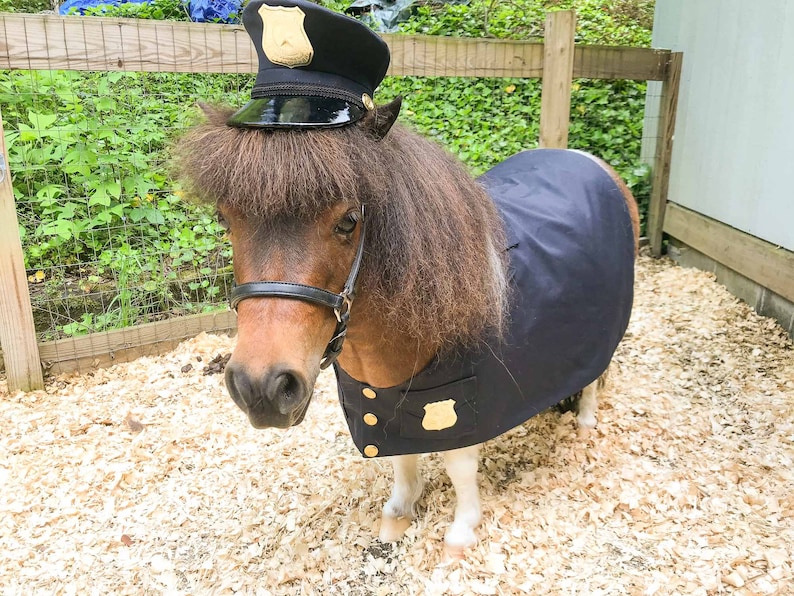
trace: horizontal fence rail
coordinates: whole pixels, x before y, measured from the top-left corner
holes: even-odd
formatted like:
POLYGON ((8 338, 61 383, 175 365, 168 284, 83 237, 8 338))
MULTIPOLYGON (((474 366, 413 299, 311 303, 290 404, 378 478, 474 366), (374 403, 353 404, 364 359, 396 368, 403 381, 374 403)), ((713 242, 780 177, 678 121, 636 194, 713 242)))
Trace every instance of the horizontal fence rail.
MULTIPOLYGON (((0 69, 169 72, 214 73, 254 73, 257 69, 257 57, 249 38, 242 26, 162 21, 0 13, 0 69)), ((542 43, 522 41, 385 34, 383 38, 391 50, 391 65, 387 74, 398 76, 543 77, 544 47, 542 43)), ((593 46, 576 46, 572 74, 577 78, 651 80, 664 81, 670 51, 644 48, 593 46)))
MULTIPOLYGON (((247 34, 241 26, 162 21, 0 13, 0 70, 43 70, 242 74, 257 72, 257 57, 247 34)), ((677 85, 675 54, 669 51, 644 48, 594 46, 574 46, 571 26, 566 35, 558 36, 554 52, 539 42, 409 35, 382 35, 391 50, 390 76, 447 77, 542 78, 544 73, 556 73, 563 82, 573 78, 665 81, 664 95, 674 107, 677 85)), ((215 311, 83 336, 35 343, 35 358, 52 374, 105 365, 161 352, 202 331, 230 331, 236 327, 235 315, 229 311, 215 311)), ((569 118, 564 114, 545 126, 546 138, 559 138, 559 145, 564 147, 569 118)), ((562 104, 570 95, 570 83, 560 83, 543 90, 547 103, 562 104)), ((546 25, 572 17, 562 11, 550 14, 546 25)), ((655 189, 651 202, 666 202, 666 196, 655 189)), ((663 126, 664 135, 672 136, 672 128, 663 126)), ((666 154, 662 152, 656 156, 657 166, 666 154)), ((13 371, 7 370, 10 388, 12 384, 13 371)), ((651 206, 650 213, 665 213, 651 206)), ((661 221, 648 223, 661 229, 661 221)))
POLYGON ((195 336, 202 332, 226 332, 236 330, 236 315, 229 310, 206 314, 183 316, 171 320, 145 324, 73 338, 69 338, 42 343, 39 347, 40 358, 45 368, 49 371, 59 372, 87 366, 91 367, 104 366, 117 362, 127 361, 144 356, 154 355, 173 348, 186 338, 195 336))
POLYGON ((794 302, 794 277, 784 272, 794 271, 794 253, 734 228, 726 224, 672 202, 667 205, 666 216, 664 220, 664 232, 696 250, 789 300, 794 302))

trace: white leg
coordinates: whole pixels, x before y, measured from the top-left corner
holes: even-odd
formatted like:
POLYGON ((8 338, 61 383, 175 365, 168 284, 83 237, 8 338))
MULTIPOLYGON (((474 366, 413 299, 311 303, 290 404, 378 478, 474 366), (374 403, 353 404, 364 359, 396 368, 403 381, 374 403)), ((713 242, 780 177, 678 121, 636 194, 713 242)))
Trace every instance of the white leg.
POLYGON ((591 429, 596 427, 596 419, 595 414, 597 410, 597 400, 599 380, 596 380, 584 388, 578 403, 577 423, 580 428, 591 429))
POLYGON ((465 448, 444 452, 445 467, 454 487, 456 496, 456 505, 453 523, 448 530, 445 536, 446 553, 455 556, 460 556, 464 548, 475 545, 477 540, 474 530, 479 524, 481 519, 481 509, 477 479, 479 444, 465 448))
POLYGON ((400 539, 409 525, 414 514, 415 505, 423 492, 423 482, 418 473, 417 465, 418 455, 405 455, 392 457, 392 461, 394 473, 394 484, 391 497, 384 506, 379 538, 384 542, 392 542, 400 539))

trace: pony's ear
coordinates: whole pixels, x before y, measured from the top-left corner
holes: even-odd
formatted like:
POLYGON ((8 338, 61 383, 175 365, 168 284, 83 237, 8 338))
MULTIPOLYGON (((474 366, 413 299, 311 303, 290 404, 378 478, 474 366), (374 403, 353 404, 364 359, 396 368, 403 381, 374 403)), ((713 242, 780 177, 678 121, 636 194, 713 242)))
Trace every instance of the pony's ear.
POLYGON ((383 139, 396 121, 400 111, 402 101, 402 97, 399 96, 391 102, 387 104, 379 106, 367 113, 362 120, 361 124, 368 133, 378 142, 383 139))

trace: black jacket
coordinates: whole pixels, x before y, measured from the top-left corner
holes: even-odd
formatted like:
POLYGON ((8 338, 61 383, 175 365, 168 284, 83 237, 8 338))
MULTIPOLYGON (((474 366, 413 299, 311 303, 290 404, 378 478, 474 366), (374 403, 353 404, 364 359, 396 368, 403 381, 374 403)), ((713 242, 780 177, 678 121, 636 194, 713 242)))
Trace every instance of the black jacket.
POLYGON ((490 170, 479 179, 493 198, 503 218, 508 242, 511 301, 508 331, 503 341, 494 340, 434 360, 412 379, 392 388, 373 388, 356 381, 335 364, 341 403, 355 444, 366 457, 442 451, 468 446, 494 438, 585 387, 604 372, 628 324, 633 298, 634 235, 628 210, 619 187, 597 163, 580 153, 562 150, 536 150, 519 153, 490 170))

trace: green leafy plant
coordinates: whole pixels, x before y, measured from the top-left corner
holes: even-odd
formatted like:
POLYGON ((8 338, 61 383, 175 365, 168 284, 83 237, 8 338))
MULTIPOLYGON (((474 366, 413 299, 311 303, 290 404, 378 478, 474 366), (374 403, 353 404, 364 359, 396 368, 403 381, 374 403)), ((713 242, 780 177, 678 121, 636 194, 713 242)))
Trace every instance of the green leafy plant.
POLYGON ((195 101, 187 90, 197 86, 208 97, 224 98, 238 89, 236 77, 221 77, 127 73, 87 74, 68 72, 33 71, 0 73, 0 96, 7 128, 6 137, 27 267, 44 275, 40 282, 54 290, 34 293, 34 299, 68 335, 132 324, 171 312, 193 312, 221 299, 228 271, 198 279, 206 269, 225 271, 231 255, 221 228, 206 211, 182 200, 167 173, 167 145, 174 131, 184 128, 195 113, 185 109, 195 101), (63 285, 86 287, 84 300, 79 300, 63 285))
POLYGON ((465 37, 490 37, 510 39, 528 39, 542 37, 546 13, 551 10, 575 9, 577 13, 577 42, 607 45, 635 45, 646 46, 650 44, 650 32, 653 20, 654 0, 619 0, 613 3, 602 0, 471 0, 465 3, 429 3, 419 5, 411 18, 400 26, 401 32, 408 33, 465 37))
POLYGON ((85 9, 85 16, 98 16, 163 20, 173 20, 190 21, 186 0, 151 0, 143 3, 125 3, 117 5, 101 5, 97 7, 85 9))
POLYGON ((0 12, 11 12, 34 13, 50 10, 54 8, 53 2, 50 0, 0 0, 0 12))

